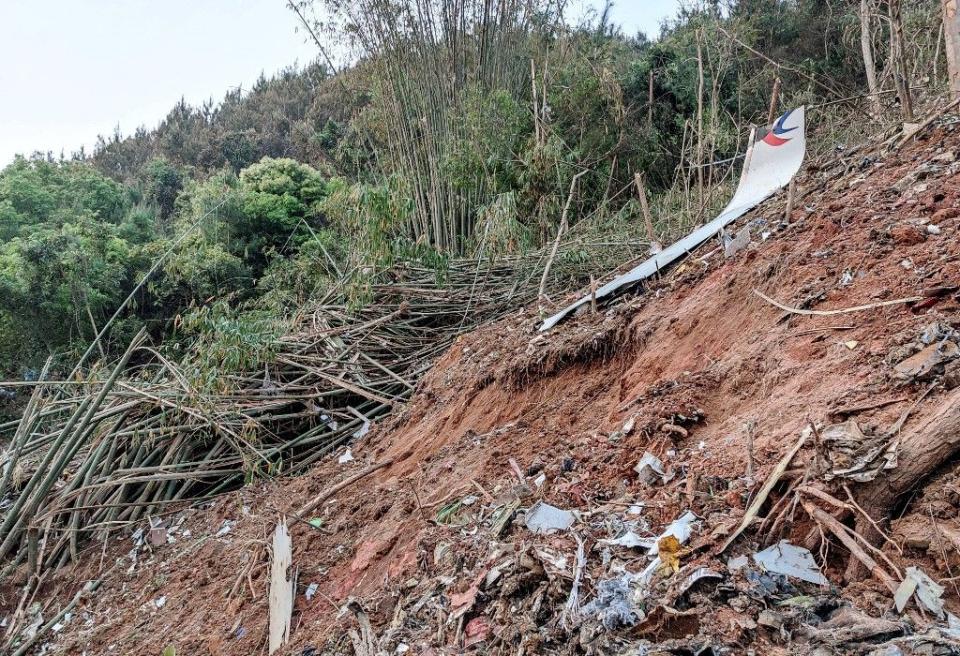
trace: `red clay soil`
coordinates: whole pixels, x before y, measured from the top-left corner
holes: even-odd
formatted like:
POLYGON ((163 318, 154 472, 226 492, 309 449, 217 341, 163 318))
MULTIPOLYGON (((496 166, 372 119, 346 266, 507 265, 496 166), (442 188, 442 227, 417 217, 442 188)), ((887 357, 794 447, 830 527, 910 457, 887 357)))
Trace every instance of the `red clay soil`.
MULTIPOLYGON (((355 653, 352 632, 369 616, 376 653, 747 653, 866 653, 884 637, 920 632, 931 622, 912 604, 902 617, 891 611, 891 594, 873 577, 844 581, 847 551, 831 539, 813 549, 834 589, 793 581, 783 598, 814 600, 803 613, 757 593, 759 583, 726 569, 728 556, 749 553, 782 537, 803 545, 816 525, 797 507, 773 531, 748 529, 722 557, 717 550, 773 468, 811 422, 822 425, 853 416, 867 435, 883 433, 926 391, 930 381, 898 380, 892 371, 924 328, 936 320, 960 329, 956 291, 921 301, 829 316, 790 315, 757 296, 754 289, 793 307, 828 310, 911 297, 960 282, 960 132, 943 125, 893 155, 850 153, 833 168, 805 173, 790 227, 781 227, 782 197, 743 218, 755 227, 753 244, 730 260, 708 244, 654 286, 599 313, 577 315, 547 334, 537 333, 538 314, 531 308, 461 338, 422 381, 409 407, 353 445, 354 462, 327 459, 306 476, 247 487, 207 506, 170 515, 172 543, 142 546, 133 562, 130 534, 91 548, 78 565, 50 574, 35 600, 48 604, 47 619, 89 579, 103 580, 98 591, 84 599, 60 632, 49 638, 48 654, 158 654, 172 644, 178 654, 266 654, 270 536, 278 519, 362 468, 391 458, 394 463, 349 486, 308 516, 318 527, 290 519, 297 587, 291 638, 280 654, 355 653), (608 627, 563 613, 575 577, 577 540, 583 538, 585 562, 579 585, 579 605, 590 604, 603 580, 647 565, 642 553, 601 543, 629 526, 653 536, 688 509, 701 519, 681 566, 711 566, 724 580, 683 590, 678 576, 660 572, 656 589, 662 604, 647 602, 645 617, 631 626, 608 627), (539 500, 580 513, 572 532, 551 536, 532 535, 518 514, 539 500), (862 612, 858 621, 888 622, 845 643, 829 630, 848 601, 862 612), (643 485, 632 468, 646 450, 658 456, 673 476, 666 484, 643 485)), ((899 568, 914 564, 944 583, 947 609, 960 613, 956 584, 960 579, 960 474, 948 467, 897 509, 884 552, 899 568)), ((941 383, 911 410, 903 431, 941 405, 949 394, 941 383)), ((812 440, 797 456, 784 480, 800 477, 816 456, 812 440)), ((0 617, 8 616, 20 602, 19 588, 0 589, 0 617)), ((781 483, 760 516, 784 494, 781 483)))

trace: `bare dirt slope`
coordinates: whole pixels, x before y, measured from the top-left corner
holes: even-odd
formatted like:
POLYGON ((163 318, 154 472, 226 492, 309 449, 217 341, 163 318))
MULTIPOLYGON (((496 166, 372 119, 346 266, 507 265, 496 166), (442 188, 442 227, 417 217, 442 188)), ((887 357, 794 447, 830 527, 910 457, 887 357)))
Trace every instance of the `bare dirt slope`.
MULTIPOLYGON (((158 654, 172 644, 178 654, 266 654, 270 536, 278 519, 290 521, 297 586, 290 641, 280 654, 386 653, 619 654, 956 653, 943 621, 911 600, 902 614, 892 608, 892 592, 810 513, 813 506, 867 537, 864 549, 897 584, 912 564, 943 584, 946 610, 960 614, 960 475, 948 461, 877 506, 883 481, 912 465, 904 448, 913 432, 938 427, 957 401, 955 358, 947 346, 960 324, 956 284, 960 281, 960 132, 943 124, 895 153, 845 152, 830 169, 807 171, 790 226, 781 226, 782 198, 743 218, 754 227, 752 245, 729 260, 710 243, 646 291, 597 314, 578 315, 545 336, 536 332, 538 316, 533 308, 461 338, 421 383, 409 408, 353 445, 350 463, 330 458, 305 477, 245 488, 202 509, 178 511, 139 545, 129 536, 91 548, 80 565, 52 574, 37 596, 47 620, 88 580, 103 581, 96 592, 85 595, 47 647, 52 654, 158 654), (753 562, 732 570, 727 561, 782 540, 809 548, 831 583, 827 587, 765 572, 753 562), (654 538, 689 509, 698 517, 689 540, 667 562, 646 584, 636 581, 651 559, 622 537, 654 538), (754 523, 722 554, 719 550, 782 457, 808 429, 808 438, 773 489, 754 523), (552 535, 534 534, 524 523, 539 500, 576 513, 572 528, 552 535), (876 445, 902 456, 869 482, 831 474, 863 460, 876 445), (336 483, 387 460, 391 463, 330 496, 301 519, 289 516, 336 483), (754 292, 788 305, 821 312, 920 296, 922 300, 820 316, 787 313, 754 292), (633 468, 647 451, 663 462, 664 476, 645 483, 633 468), (868 534, 851 498, 867 507, 888 539, 868 534), (830 440, 838 425, 852 419, 860 435, 854 443, 830 440), (941 349, 900 366, 930 341, 941 349)), ((13 613, 21 601, 17 588, 2 590, 0 617, 13 613)))

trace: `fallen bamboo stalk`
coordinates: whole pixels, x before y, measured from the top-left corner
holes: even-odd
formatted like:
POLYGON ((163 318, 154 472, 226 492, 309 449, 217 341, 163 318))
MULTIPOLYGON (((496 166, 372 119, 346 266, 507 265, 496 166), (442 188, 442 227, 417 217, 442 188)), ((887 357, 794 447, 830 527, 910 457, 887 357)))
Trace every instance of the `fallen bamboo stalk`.
MULTIPOLYGON (((144 347, 135 371, 111 364, 118 377, 110 384, 105 362, 88 369, 81 384, 75 379, 32 387, 40 402, 18 421, 0 424, 0 436, 20 451, 17 489, 6 488, 13 504, 0 511, 0 545, 6 552, 2 579, 12 570, 7 563, 21 561, 31 539, 35 544, 37 568, 52 567, 78 553, 84 536, 111 532, 178 501, 197 501, 236 487, 255 477, 301 472, 354 438, 363 421, 376 421, 409 398, 419 380, 457 336, 483 322, 503 316, 522 304, 536 301, 536 281, 550 247, 529 255, 509 257, 478 272, 475 260, 451 261, 441 285, 433 268, 403 263, 386 272, 370 287, 375 300, 358 311, 349 309, 342 281, 310 307, 289 318, 269 357, 247 368, 203 378, 211 370, 201 343, 176 363, 160 349, 144 347), (40 517, 39 535, 27 522, 40 517), (468 304, 472 312, 465 318, 462 308, 468 304)), ((584 284, 597 265, 559 257, 571 248, 594 248, 603 268, 611 269, 625 257, 635 256, 629 245, 636 241, 592 243, 578 226, 577 239, 562 239, 547 290, 564 292, 584 284)))
POLYGON ((100 587, 101 581, 88 581, 76 594, 73 598, 60 612, 49 621, 38 629, 33 635, 20 645, 16 651, 12 653, 12 656, 24 656, 40 638, 47 634, 52 628, 74 609, 84 596, 94 593, 100 587))

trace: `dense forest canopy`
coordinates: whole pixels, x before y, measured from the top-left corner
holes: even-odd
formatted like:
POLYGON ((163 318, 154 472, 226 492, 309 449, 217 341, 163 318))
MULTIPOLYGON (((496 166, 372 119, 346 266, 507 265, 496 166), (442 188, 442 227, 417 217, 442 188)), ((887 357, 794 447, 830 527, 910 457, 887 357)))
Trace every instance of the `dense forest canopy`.
POLYGON ((726 202, 750 127, 766 124, 769 113, 802 104, 813 105, 817 148, 827 151, 904 118, 908 98, 916 105, 944 89, 945 75, 938 2, 790 0, 713 0, 686 4, 656 37, 622 34, 603 11, 579 26, 566 23, 563 4, 549 0, 367 1, 314 0, 291 5, 321 49, 332 35, 352 47, 351 65, 335 65, 322 49, 316 63, 260 79, 253 88, 198 107, 180 101, 156 128, 100 138, 93 153, 19 158, 0 172, 0 372, 6 377, 31 376, 49 355, 69 364, 133 291, 133 299, 97 348, 116 351, 143 325, 173 348, 205 331, 259 325, 264 316, 284 316, 343 276, 354 282, 360 304, 365 281, 395 260, 414 258, 441 272, 451 257, 495 258, 539 248, 554 239, 562 219, 584 231, 641 237, 637 182, 651 195, 658 238, 674 237, 726 202), (895 25, 910 48, 898 59, 895 25), (781 89, 775 108, 770 106, 773 87, 781 89))

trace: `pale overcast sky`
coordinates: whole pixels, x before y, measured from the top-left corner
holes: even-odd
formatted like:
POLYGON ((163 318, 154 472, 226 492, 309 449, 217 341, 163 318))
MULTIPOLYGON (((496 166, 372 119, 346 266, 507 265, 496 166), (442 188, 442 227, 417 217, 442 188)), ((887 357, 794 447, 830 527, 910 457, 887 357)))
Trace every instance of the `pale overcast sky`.
MULTIPOLYGON (((0 0, 0 168, 13 160, 13 155, 36 151, 71 152, 84 145, 89 151, 99 134, 111 135, 116 125, 127 135, 140 125, 155 126, 181 97, 196 105, 211 97, 218 101, 230 87, 249 87, 262 72, 269 75, 290 64, 310 62, 316 55, 315 47, 305 42, 302 33, 296 31, 297 17, 279 0, 0 0)), ((679 0, 621 0, 614 5, 613 16, 629 35, 641 30, 655 36, 661 21, 675 13, 679 0)), ((602 0, 580 0, 600 5, 602 0)))

